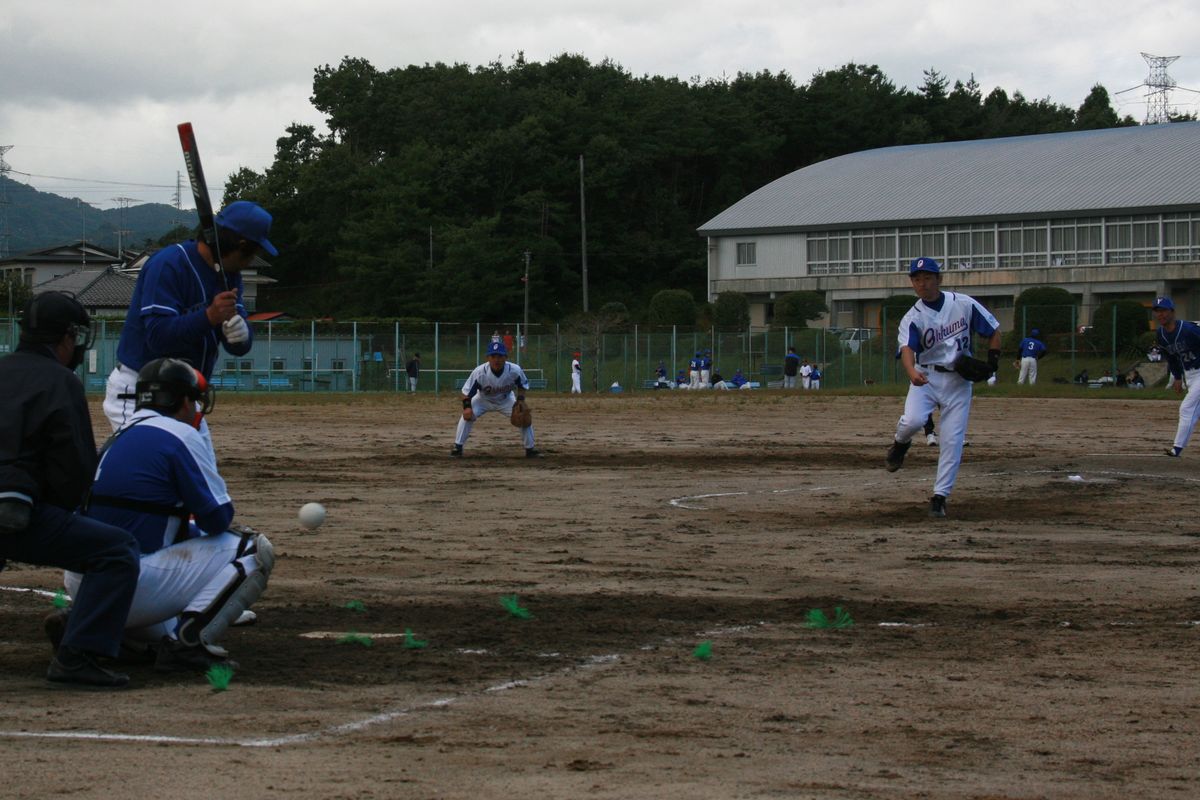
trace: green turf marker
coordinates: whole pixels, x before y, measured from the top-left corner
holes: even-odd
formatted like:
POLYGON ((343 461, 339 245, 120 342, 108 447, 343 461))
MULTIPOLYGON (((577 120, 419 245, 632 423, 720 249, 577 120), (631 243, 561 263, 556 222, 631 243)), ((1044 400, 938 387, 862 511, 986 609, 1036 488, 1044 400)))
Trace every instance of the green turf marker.
POLYGON ((365 604, 359 600, 353 600, 345 604, 344 608, 357 612, 365 612, 366 610, 365 604))
POLYGON ((702 661, 709 661, 712 656, 712 643, 709 639, 699 644, 692 652, 693 657, 702 661))
POLYGON ((69 602, 66 598, 64 590, 60 588, 57 591, 52 601, 52 605, 57 609, 63 609, 69 606, 69 602))
POLYGON ((407 649, 419 649, 427 647, 428 641, 416 639, 411 629, 407 628, 406 627, 403 647, 407 649))
POLYGON ((370 647, 374 644, 371 637, 367 635, 361 635, 356 632, 351 631, 339 639, 337 643, 346 644, 358 644, 366 647, 370 647))
POLYGON ((500 598, 501 605, 513 616, 523 619, 528 619, 532 617, 531 612, 527 609, 520 606, 518 596, 516 595, 507 595, 500 598))
POLYGON ((206 677, 214 692, 221 692, 226 690, 230 683, 234 673, 233 668, 226 664, 213 664, 206 673, 206 677))
POLYGON ((834 611, 834 616, 831 620, 822 609, 811 609, 807 616, 806 627, 818 629, 842 629, 852 627, 854 623, 848 612, 843 607, 837 606, 834 611))

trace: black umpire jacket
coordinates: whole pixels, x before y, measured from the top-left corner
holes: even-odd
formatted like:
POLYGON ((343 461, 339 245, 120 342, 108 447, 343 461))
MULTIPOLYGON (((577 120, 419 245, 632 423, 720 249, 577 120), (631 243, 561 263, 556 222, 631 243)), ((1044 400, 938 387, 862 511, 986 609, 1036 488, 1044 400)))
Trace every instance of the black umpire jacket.
POLYGON ((73 511, 81 502, 94 477, 97 461, 93 430, 82 384, 75 373, 60 363, 48 345, 22 343, 14 354, 0 359, 0 498, 14 499, 32 504, 45 503, 73 511))

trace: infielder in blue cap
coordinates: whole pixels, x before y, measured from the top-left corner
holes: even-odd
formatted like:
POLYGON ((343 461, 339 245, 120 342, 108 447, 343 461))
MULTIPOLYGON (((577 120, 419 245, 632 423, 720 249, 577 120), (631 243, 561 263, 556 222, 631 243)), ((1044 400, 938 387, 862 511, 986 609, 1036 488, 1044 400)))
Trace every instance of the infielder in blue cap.
POLYGON ((1186 382, 1186 394, 1180 405, 1178 426, 1173 445, 1167 449, 1166 454, 1172 457, 1179 457, 1200 418, 1200 329, 1192 322, 1177 320, 1174 304, 1169 297, 1158 297, 1155 301, 1152 312, 1158 327, 1156 336, 1159 348, 1166 353, 1168 369, 1173 379, 1173 389, 1178 393, 1182 393, 1186 382))
MULTIPOLYGON (((496 411, 511 415, 514 405, 523 402, 530 382, 520 366, 507 361, 507 349, 501 341, 492 341, 487 348, 487 361, 473 370, 463 386, 462 411, 458 422, 454 444, 450 456, 462 457, 463 449, 476 419, 489 412, 496 411)), ((531 424, 520 427, 527 458, 540 458, 542 454, 535 447, 533 429, 531 424)))
POLYGON ((940 265, 933 259, 921 256, 910 263, 910 281, 919 299, 900 321, 898 335, 901 362, 911 381, 903 413, 897 424, 895 436, 886 458, 887 470, 893 472, 901 468, 913 436, 923 429, 927 419, 935 408, 940 408, 942 429, 937 473, 930 505, 930 516, 946 517, 946 500, 953 488, 960 465, 974 385, 955 371, 954 364, 960 354, 971 355, 973 333, 988 338, 988 361, 993 373, 998 365, 1000 341, 999 324, 995 317, 974 299, 964 294, 941 291, 940 265))

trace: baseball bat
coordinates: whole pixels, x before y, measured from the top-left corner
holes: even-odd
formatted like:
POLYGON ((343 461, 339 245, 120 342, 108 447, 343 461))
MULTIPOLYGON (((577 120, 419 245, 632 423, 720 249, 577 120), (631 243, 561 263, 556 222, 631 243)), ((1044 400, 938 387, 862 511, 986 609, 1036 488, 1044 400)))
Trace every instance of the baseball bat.
POLYGON ((185 121, 177 126, 186 166, 203 237, 210 247, 213 256, 215 269, 219 272, 225 289, 229 290, 228 278, 223 268, 214 214, 205 179, 192 124, 185 121))

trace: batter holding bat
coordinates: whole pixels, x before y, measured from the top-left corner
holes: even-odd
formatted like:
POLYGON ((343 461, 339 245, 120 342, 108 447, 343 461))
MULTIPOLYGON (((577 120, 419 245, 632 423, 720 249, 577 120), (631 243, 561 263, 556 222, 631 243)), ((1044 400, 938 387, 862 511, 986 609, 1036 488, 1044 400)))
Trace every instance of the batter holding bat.
POLYGON ((151 257, 139 272, 117 349, 118 363, 108 378, 104 412, 115 431, 128 421, 134 410, 133 396, 138 372, 146 363, 161 357, 180 358, 199 370, 206 380, 210 379, 221 347, 234 356, 246 355, 252 348, 253 338, 242 299, 243 287, 241 271, 249 265, 260 250, 271 255, 279 254, 268 238, 272 220, 268 212, 250 201, 235 201, 216 215, 218 244, 195 240, 166 247, 151 257), (220 247, 222 271, 217 270, 216 248, 220 247))
POLYGON ((458 422, 454 446, 450 455, 454 457, 462 457, 463 449, 476 419, 493 410, 510 415, 510 421, 521 430, 527 458, 540 458, 542 454, 535 447, 530 410, 525 402, 525 393, 530 385, 528 379, 519 365, 507 361, 507 349, 501 341, 492 341, 487 348, 487 361, 473 370, 463 386, 462 413, 458 422))
POLYGON ((930 505, 930 516, 946 517, 946 501, 952 491, 960 465, 973 392, 973 383, 986 379, 997 370, 1001 337, 997 319, 974 299, 964 294, 941 291, 940 267, 934 259, 921 257, 910 263, 910 281, 919 299, 901 320, 897 337, 901 362, 910 380, 904 411, 898 422, 893 442, 887 453, 886 465, 889 472, 899 471, 915 434, 922 430, 934 408, 941 408, 941 429, 938 468, 930 505), (988 358, 986 362, 971 357, 973 333, 988 338, 988 358))

